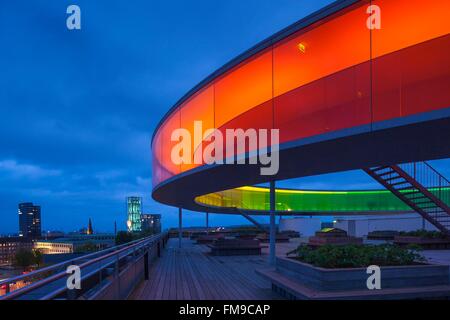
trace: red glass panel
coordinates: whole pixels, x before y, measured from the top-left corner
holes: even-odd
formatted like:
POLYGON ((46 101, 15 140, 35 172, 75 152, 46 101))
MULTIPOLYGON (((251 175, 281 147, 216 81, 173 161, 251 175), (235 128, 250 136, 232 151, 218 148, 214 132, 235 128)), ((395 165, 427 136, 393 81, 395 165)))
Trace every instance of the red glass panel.
POLYGON ((372 31, 373 45, 373 118, 375 122, 448 107, 450 103, 450 93, 448 89, 450 81, 450 60, 447 55, 450 50, 450 42, 448 34, 450 30, 450 19, 448 19, 448 13, 450 9, 450 2, 438 0, 431 1, 405 0, 390 1, 384 0, 373 1, 381 10, 381 29, 372 31))
MULTIPOLYGON (((225 143, 228 142, 226 133, 227 129, 235 130, 237 129, 241 129, 245 132, 250 129, 255 129, 257 139, 256 148, 251 146, 246 140, 245 146, 242 146, 244 153, 260 149, 259 138, 259 129, 267 129, 267 136, 269 140, 266 140, 266 143, 270 143, 270 131, 273 127, 273 106, 272 99, 254 108, 247 111, 236 117, 221 127, 220 126, 219 130, 224 138, 223 156, 226 158, 227 154, 225 143)), ((234 154, 237 155, 239 150, 237 144, 234 143, 234 154)), ((228 153, 233 151, 230 149, 228 153)), ((237 142, 236 138, 235 142, 237 142)))

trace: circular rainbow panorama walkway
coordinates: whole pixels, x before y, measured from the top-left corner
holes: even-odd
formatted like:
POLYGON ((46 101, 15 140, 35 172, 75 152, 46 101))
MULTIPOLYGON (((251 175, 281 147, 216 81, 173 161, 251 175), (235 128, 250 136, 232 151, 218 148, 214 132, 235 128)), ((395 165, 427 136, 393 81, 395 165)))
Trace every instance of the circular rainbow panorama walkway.
MULTIPOLYGON (((448 17, 450 2, 446 0, 395 0, 349 1, 345 0, 336 2, 306 17, 258 44, 234 59, 202 81, 175 104, 158 124, 152 139, 153 171, 153 185, 152 196, 158 202, 190 210, 217 213, 234 213, 269 214, 269 188, 251 187, 266 182, 375 166, 450 157, 450 21, 448 17), (184 128, 193 134, 194 121, 202 121, 203 128, 215 128, 225 134, 225 129, 279 129, 279 171, 275 176, 260 175, 260 165, 198 164, 174 164, 171 160, 171 151, 176 143, 171 141, 171 134, 175 129, 184 128), (379 6, 381 13, 381 28, 368 28, 367 21, 370 16, 369 5, 379 6)), ((317 191, 278 189, 276 193, 276 214, 316 215, 325 214, 368 214, 405 212, 411 210, 387 190, 349 191, 317 191)), ((253 151, 248 145, 242 156, 248 158, 253 151)))

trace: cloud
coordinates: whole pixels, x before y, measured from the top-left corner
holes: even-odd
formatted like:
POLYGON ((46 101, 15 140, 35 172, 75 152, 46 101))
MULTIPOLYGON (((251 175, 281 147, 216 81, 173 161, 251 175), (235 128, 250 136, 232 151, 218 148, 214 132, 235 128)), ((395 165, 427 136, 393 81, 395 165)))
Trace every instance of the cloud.
POLYGON ((9 176, 13 178, 18 178, 39 179, 47 177, 59 176, 63 173, 59 170, 51 169, 46 169, 35 165, 29 164, 18 163, 17 161, 13 160, 2 160, 0 163, 0 172, 4 173, 9 176))

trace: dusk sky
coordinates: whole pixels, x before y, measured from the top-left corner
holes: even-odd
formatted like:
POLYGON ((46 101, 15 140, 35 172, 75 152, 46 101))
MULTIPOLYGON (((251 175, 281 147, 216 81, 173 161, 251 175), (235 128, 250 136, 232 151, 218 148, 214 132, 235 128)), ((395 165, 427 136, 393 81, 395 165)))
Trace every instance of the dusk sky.
MULTIPOLYGON (((240 53, 281 29, 324 6, 332 1, 286 0, 159 1, 153 0, 115 1, 107 0, 30 0, 0 1, 0 217, 0 233, 16 233, 18 227, 17 206, 19 202, 32 202, 42 206, 43 229, 71 231, 86 226, 90 216, 96 231, 112 231, 115 220, 120 229, 125 229, 126 213, 125 197, 135 195, 143 197, 144 212, 162 214, 164 229, 177 224, 177 209, 158 204, 151 199, 151 170, 150 139, 155 126, 169 108, 184 94, 209 74, 240 53), (72 3, 81 7, 83 29, 70 31, 66 27, 66 9, 72 3)), ((280 186, 327 189, 374 188, 378 185, 363 173, 358 171, 281 182, 280 186)), ((246 223, 242 218, 215 214, 209 219, 212 225, 246 223)), ((204 215, 187 211, 184 220, 186 225, 204 225, 204 215)), ((449 160, 431 161, 445 176, 450 176, 449 160)))

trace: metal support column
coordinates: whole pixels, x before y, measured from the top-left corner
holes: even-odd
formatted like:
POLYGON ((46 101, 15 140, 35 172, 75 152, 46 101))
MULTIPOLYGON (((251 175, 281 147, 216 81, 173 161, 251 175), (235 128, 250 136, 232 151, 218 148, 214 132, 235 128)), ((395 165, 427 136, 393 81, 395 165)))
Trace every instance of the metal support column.
POLYGON ((179 207, 179 248, 181 248, 182 244, 182 209, 183 208, 179 207))
POLYGON ((275 213, 275 181, 271 181, 270 184, 270 256, 269 254, 270 260, 270 264, 275 265, 276 261, 276 247, 275 243, 276 239, 275 213))
POLYGON ((149 254, 147 250, 146 253, 144 255, 144 280, 149 280, 149 254))

